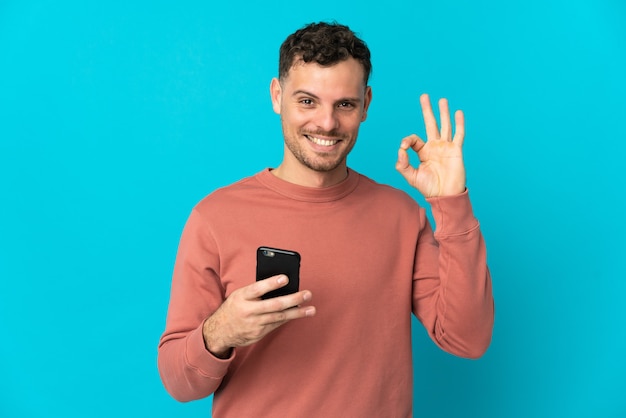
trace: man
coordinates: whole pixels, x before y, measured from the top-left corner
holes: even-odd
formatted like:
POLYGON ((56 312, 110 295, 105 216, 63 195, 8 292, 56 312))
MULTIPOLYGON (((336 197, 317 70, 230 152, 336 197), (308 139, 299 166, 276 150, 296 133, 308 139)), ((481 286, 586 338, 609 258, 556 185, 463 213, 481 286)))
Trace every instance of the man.
POLYGON ((159 368, 165 387, 177 400, 188 401, 214 394, 213 417, 412 417, 411 312, 418 317, 437 346, 457 356, 479 358, 490 344, 493 321, 493 302, 484 242, 467 195, 461 148, 464 137, 463 113, 455 113, 456 131, 453 136, 447 100, 440 100, 441 131, 437 124, 427 95, 421 97, 428 141, 411 134, 401 141, 396 168, 431 204, 438 232, 433 233, 423 209, 404 192, 376 183, 348 168, 346 158, 356 141, 360 124, 366 119, 373 92, 367 84, 371 68, 369 48, 344 25, 320 23, 311 24, 289 36, 280 48, 279 77, 271 81, 270 91, 273 108, 281 117, 285 146, 282 164, 212 193, 194 208, 184 229, 175 266, 167 325, 159 346, 159 368), (264 300, 260 296, 286 285, 287 278, 281 274, 255 283, 256 248, 263 246, 289 249, 301 253, 301 290, 293 294, 264 300), (416 151, 421 162, 417 169, 409 165, 408 150, 416 151))

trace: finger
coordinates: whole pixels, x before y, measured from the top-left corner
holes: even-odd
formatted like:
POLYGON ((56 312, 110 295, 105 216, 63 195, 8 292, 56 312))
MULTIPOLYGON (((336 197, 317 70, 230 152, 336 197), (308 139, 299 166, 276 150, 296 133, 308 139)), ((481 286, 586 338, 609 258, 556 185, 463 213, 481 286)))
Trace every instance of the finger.
POLYGON ((415 152, 419 152, 425 143, 418 135, 412 134, 402 139, 400 146, 400 149, 407 150, 411 147, 415 152))
POLYGON ((286 310, 302 304, 306 303, 312 299, 312 294, 309 290, 304 290, 291 294, 277 297, 265 300, 263 302, 261 309, 262 312, 278 312, 286 310))
POLYGON ((297 306, 283 311, 278 312, 274 312, 263 315, 260 322, 260 325, 265 326, 270 326, 274 328, 286 322, 296 319, 311 317, 316 314, 316 308, 313 306, 307 306, 301 307, 297 306))
POLYGON ((407 182, 410 182, 413 177, 414 177, 416 169, 410 165, 408 155, 405 149, 400 148, 398 151, 398 160, 395 167, 398 172, 404 177, 407 182))
POLYGON ((413 147, 419 142, 423 143, 420 138, 413 134, 402 139, 400 146, 398 150, 398 158, 396 164, 396 168, 399 172, 408 168, 410 164, 409 158, 407 150, 413 147))
POLYGON ((261 280, 254 283, 245 287, 245 298, 248 300, 252 300, 257 299, 269 292, 276 289, 283 287, 287 284, 289 280, 287 276, 283 274, 274 276, 261 280))
POLYGON ((405 170, 409 165, 409 157, 407 151, 401 147, 401 148, 398 149, 398 158, 396 164, 396 169, 399 171, 405 170))
POLYGON ((439 131, 436 119, 433 112, 429 97, 426 93, 420 96, 420 102, 426 130, 428 140, 439 139, 439 131))
POLYGON ((426 143, 418 136, 414 134, 406 137, 401 141, 400 147, 398 150, 398 158, 396 164, 396 170, 408 181, 414 176, 416 169, 410 165, 409 156, 407 150, 411 147, 417 154, 423 148, 426 143))
POLYGON ((462 146, 464 142, 465 136, 465 130, 464 113, 460 110, 455 111, 455 134, 453 140, 456 143, 460 146, 462 146))
POLYGON ((316 307, 312 306, 304 306, 302 307, 298 306, 284 311, 285 315, 285 319, 286 321, 308 317, 313 317, 316 313, 316 307))
POLYGON ((440 134, 442 139, 448 141, 452 140, 450 115, 449 106, 447 99, 443 98, 439 100, 440 120, 441 126, 441 130, 440 134))
POLYGON ((314 307, 310 306, 301 306, 312 299, 312 293, 307 290, 290 295, 282 296, 267 300, 263 302, 264 308, 259 315, 259 320, 261 325, 267 325, 279 322, 284 322, 293 319, 315 315, 316 311, 314 307))

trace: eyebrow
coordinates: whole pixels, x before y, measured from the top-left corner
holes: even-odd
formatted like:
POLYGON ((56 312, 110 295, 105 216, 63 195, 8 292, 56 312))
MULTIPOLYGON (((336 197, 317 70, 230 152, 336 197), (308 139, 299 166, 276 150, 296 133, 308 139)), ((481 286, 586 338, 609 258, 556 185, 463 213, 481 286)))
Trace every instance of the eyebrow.
MULTIPOLYGON (((296 96, 300 94, 306 95, 311 97, 315 99, 319 99, 320 98, 316 95, 312 93, 305 90, 297 90, 293 92, 292 96, 296 96)), ((352 97, 344 97, 346 98, 341 98, 335 101, 338 102, 345 102, 343 101, 351 102, 355 102, 360 103, 361 101, 362 100, 358 97, 350 98, 352 97)))

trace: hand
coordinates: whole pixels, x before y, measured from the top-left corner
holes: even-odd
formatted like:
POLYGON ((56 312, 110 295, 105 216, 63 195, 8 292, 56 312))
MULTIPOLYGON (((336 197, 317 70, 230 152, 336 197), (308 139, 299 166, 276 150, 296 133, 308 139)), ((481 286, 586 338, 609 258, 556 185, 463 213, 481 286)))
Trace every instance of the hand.
POLYGON ((463 193, 466 186, 465 170, 462 155, 462 147, 465 133, 463 112, 459 110, 455 112, 455 119, 456 131, 453 138, 448 103, 443 97, 439 102, 441 125, 441 132, 439 129, 427 94, 423 94, 420 99, 427 137, 427 143, 414 134, 406 137, 401 141, 396 168, 411 185, 420 191, 424 197, 448 196, 463 193), (413 149, 417 154, 420 161, 418 168, 412 167, 409 163, 408 148, 413 149))
POLYGON ((250 345, 260 340, 269 333, 284 324, 294 319, 312 316, 316 313, 315 306, 299 306, 311 300, 312 296, 311 292, 307 290, 288 295, 265 300, 261 300, 261 296, 270 291, 277 289, 286 285, 289 279, 284 275, 278 275, 249 285, 236 290, 227 298, 214 314, 205 320, 203 327, 203 335, 206 348, 218 357, 226 358, 230 353, 231 348, 250 345))

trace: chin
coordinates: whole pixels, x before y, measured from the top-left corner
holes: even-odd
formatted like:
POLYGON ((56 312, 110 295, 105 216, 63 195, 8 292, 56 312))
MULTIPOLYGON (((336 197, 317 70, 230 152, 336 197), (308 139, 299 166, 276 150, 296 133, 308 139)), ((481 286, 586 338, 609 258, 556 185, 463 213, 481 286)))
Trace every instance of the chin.
POLYGON ((331 172, 341 167, 344 159, 336 161, 322 161, 324 162, 316 161, 315 162, 309 161, 305 161, 302 163, 310 169, 318 172, 323 173, 331 172))

